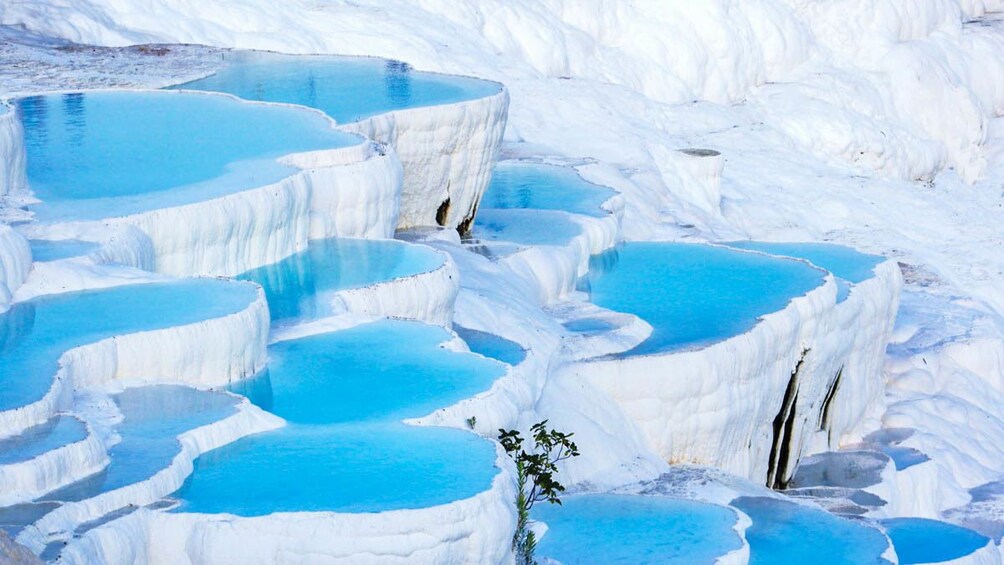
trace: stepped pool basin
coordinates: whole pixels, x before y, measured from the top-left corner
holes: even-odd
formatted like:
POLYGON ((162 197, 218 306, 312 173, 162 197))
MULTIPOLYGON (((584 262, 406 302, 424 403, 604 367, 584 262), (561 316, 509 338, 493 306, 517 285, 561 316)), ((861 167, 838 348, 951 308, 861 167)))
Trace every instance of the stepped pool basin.
POLYGON ((33 260, 39 262, 44 262, 53 261, 86 255, 95 251, 100 248, 100 244, 93 242, 74 240, 45 240, 33 239, 29 241, 33 260))
POLYGON ((257 516, 278 512, 309 511, 368 512, 433 506, 467 498, 488 489, 496 474, 494 445, 465 430, 415 427, 401 423, 401 419, 419 417, 488 389, 504 372, 504 365, 477 356, 453 352, 440 346, 451 336, 443 329, 418 323, 388 320, 277 343, 271 346, 269 372, 258 377, 267 381, 242 383, 233 390, 244 394, 261 407, 287 420, 285 428, 250 436, 197 458, 194 472, 175 496, 182 502, 176 511, 257 516))
POLYGON ((359 137, 335 130, 327 117, 304 109, 248 103, 225 96, 159 91, 138 92, 110 91, 45 95, 18 99, 16 103, 24 128, 29 187, 43 203, 30 207, 42 221, 96 220, 196 202, 273 183, 294 173, 298 169, 278 163, 277 158, 291 153, 351 146, 363 142, 359 137))
POLYGON ((298 56, 259 52, 228 52, 226 66, 213 75, 172 88, 228 93, 249 100, 296 104, 319 109, 339 123, 352 122, 395 110, 455 103, 489 96, 501 91, 501 85, 487 80, 414 71, 408 64, 398 61, 357 57, 317 56, 298 56))
POLYGON ((340 238, 311 241, 307 249, 276 263, 246 272, 236 278, 256 282, 263 287, 269 304, 273 325, 283 325, 299 319, 320 317, 330 313, 330 304, 324 300, 325 295, 336 291, 362 287, 390 280, 432 271, 440 267, 445 262, 442 255, 426 247, 393 240, 371 240, 340 238))
POLYGON ((251 284, 212 279, 191 279, 165 283, 139 284, 41 297, 17 304, 0 316, 0 411, 18 408, 41 399, 49 389, 57 372, 57 360, 69 349, 119 335, 173 327, 226 316, 247 308, 258 296, 256 287, 251 284))
POLYGON ((895 518, 880 521, 893 543, 901 564, 937 563, 958 559, 986 546, 990 539, 972 530, 951 524, 934 520, 917 518, 895 518))
POLYGON ((549 529, 539 542, 537 555, 556 560, 566 565, 582 565, 598 563, 631 565, 675 563, 686 564, 715 563, 718 558, 742 547, 742 541, 734 528, 739 520, 736 513, 724 507, 694 501, 660 497, 620 495, 574 495, 564 497, 560 506, 543 503, 534 506, 534 518, 546 523, 549 529))
POLYGON ((558 210, 596 217, 605 216, 610 213, 602 208, 602 204, 618 193, 614 190, 585 181, 573 168, 511 161, 504 161, 496 164, 492 179, 481 201, 481 208, 558 210))
POLYGON ((760 317, 782 309, 793 299, 823 284, 825 273, 802 262, 727 249, 708 245, 661 242, 630 242, 591 258, 589 272, 580 283, 580 288, 589 292, 592 302, 602 307, 639 316, 654 327, 651 336, 625 355, 653 354, 707 345, 742 333, 752 328, 760 317))
POLYGON ((460 326, 454 326, 454 331, 465 341, 472 352, 494 359, 513 366, 520 364, 526 358, 526 350, 517 343, 491 333, 464 328, 460 326))
POLYGON ((561 212, 546 210, 498 209, 483 209, 478 212, 471 237, 478 240, 490 242, 505 242, 528 246, 565 245, 581 234, 582 228, 568 215, 561 212))
POLYGON ((0 440, 0 466, 27 461, 54 449, 80 441, 87 437, 87 428, 82 421, 72 416, 63 415, 57 416, 42 424, 28 428, 18 435, 0 440))
POLYGON ((746 530, 746 538, 750 546, 750 565, 772 565, 780 563, 813 563, 819 565, 855 563, 860 565, 889 563, 882 556, 888 547, 887 539, 880 531, 856 521, 838 517, 823 511, 782 500, 759 497, 741 497, 730 503, 752 519, 752 525, 746 530))
POLYGON ((815 265, 832 273, 837 280, 838 286, 838 302, 844 301, 850 293, 851 286, 874 277, 874 268, 884 261, 884 257, 862 253, 850 247, 826 243, 787 243, 744 241, 725 242, 729 247, 766 253, 773 255, 804 259, 815 265))
POLYGON ((69 502, 81 500, 146 480, 167 467, 182 450, 177 437, 181 434, 221 420, 236 413, 237 397, 225 393, 205 391, 177 385, 154 385, 127 389, 113 398, 123 418, 114 430, 122 440, 108 449, 110 463, 103 471, 48 494, 41 501, 69 502))

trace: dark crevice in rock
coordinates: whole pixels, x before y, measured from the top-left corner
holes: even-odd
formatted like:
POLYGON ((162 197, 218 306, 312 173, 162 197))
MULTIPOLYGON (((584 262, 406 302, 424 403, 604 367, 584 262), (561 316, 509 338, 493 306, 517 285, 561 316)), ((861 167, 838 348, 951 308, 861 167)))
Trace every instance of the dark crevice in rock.
POLYGON ((779 411, 773 420, 773 441, 769 459, 766 485, 770 488, 782 490, 786 487, 789 481, 789 469, 791 465, 791 446, 796 414, 800 372, 804 364, 809 349, 805 349, 802 354, 793 371, 785 392, 783 401, 779 411))
POLYGON ((842 366, 838 371, 833 382, 824 398, 821 409, 819 424, 819 431, 827 431, 828 435, 828 441, 832 441, 832 437, 829 437, 831 424, 832 415, 833 401, 839 388, 844 368, 842 366))
POLYGON ((448 219, 450 205, 451 201, 448 196, 440 205, 437 210, 436 215, 436 221, 439 226, 446 226, 448 219))
POLYGON ((458 223, 457 230, 461 238, 467 238, 471 236, 471 232, 478 209, 478 203, 476 202, 473 206, 468 216, 467 216, 458 223))

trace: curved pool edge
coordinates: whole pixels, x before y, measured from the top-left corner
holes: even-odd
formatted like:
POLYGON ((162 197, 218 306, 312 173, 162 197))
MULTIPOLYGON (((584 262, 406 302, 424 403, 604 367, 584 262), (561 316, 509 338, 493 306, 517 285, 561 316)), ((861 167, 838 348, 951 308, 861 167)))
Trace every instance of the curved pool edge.
POLYGON ((876 268, 876 277, 859 285, 860 292, 837 305, 835 280, 829 274, 824 284, 789 302, 785 309, 766 315, 749 331, 699 349, 640 356, 602 357, 571 363, 558 369, 568 378, 585 379, 616 401, 643 432, 652 447, 665 461, 710 465, 756 481, 787 481, 800 455, 824 449, 868 425, 855 420, 861 413, 870 417, 883 409, 881 365, 895 316, 902 279, 895 262, 887 261, 876 268), (773 438, 770 427, 780 412, 792 422, 790 435, 773 438), (791 453, 783 465, 778 460, 779 440, 786 440, 791 453), (704 412, 729 415, 725 418, 700 417, 704 412), (795 398, 784 398, 794 379, 795 398), (662 375, 675 376, 671 387, 662 375), (681 375, 701 375, 689 379, 681 375))

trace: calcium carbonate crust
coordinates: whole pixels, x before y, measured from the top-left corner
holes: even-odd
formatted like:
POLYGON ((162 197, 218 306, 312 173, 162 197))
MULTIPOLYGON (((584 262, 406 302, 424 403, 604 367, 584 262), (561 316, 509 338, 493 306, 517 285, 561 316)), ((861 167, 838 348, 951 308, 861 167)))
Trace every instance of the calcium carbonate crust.
POLYGON ((58 370, 49 389, 41 399, 24 406, 0 412, 0 437, 15 435, 30 427, 44 423, 57 413, 72 406, 74 390, 97 386, 116 379, 133 379, 148 383, 163 382, 176 382, 198 386, 222 386, 255 373, 265 365, 269 323, 269 314, 263 291, 257 287, 255 298, 243 309, 227 316, 170 328, 121 335, 69 350, 60 357, 58 370))
POLYGON ((859 438, 863 430, 878 423, 873 420, 881 413, 883 398, 883 358, 898 304, 898 292, 902 282, 897 263, 890 261, 878 265, 874 278, 855 286, 847 300, 837 304, 835 280, 829 275, 823 285, 791 301, 783 310, 763 316, 750 331, 703 348, 662 354, 631 356, 609 356, 568 364, 557 372, 585 380, 611 396, 639 427, 656 453, 669 463, 692 463, 716 467, 754 481, 788 481, 800 455, 838 446, 841 441, 859 438), (789 431, 776 438, 772 427, 782 411, 789 431), (780 461, 780 451, 788 452, 785 462, 780 461), (785 398, 788 391, 795 392, 794 398, 785 398))
POLYGON ((502 140, 508 115, 509 99, 508 91, 500 84, 499 91, 491 96, 450 104, 393 111, 339 126, 342 130, 359 134, 393 147, 403 165, 404 175, 400 217, 397 227, 402 229, 427 226, 441 226, 455 228, 464 233, 470 229, 482 196, 490 181, 493 168, 502 140))

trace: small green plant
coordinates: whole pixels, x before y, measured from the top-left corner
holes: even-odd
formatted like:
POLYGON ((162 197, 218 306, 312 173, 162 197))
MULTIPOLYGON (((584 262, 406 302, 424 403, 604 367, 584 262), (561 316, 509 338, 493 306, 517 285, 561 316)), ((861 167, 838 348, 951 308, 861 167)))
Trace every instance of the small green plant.
POLYGON ((477 420, 476 416, 472 416, 468 418, 465 421, 469 429, 473 430, 476 426, 477 420))
POLYGON ((536 565, 534 558, 537 543, 535 534, 529 527, 530 510, 536 502, 546 501, 552 504, 561 504, 560 495, 566 489, 554 477, 558 471, 557 463, 570 458, 579 456, 578 448, 571 438, 573 434, 560 432, 547 427, 548 420, 544 420, 531 427, 533 446, 529 451, 523 448, 524 440, 517 430, 499 429, 498 439, 502 446, 515 463, 517 471, 517 493, 515 501, 517 512, 517 526, 512 543, 517 565, 536 565))

